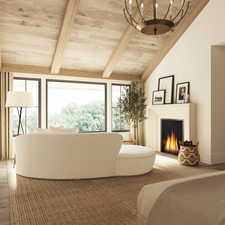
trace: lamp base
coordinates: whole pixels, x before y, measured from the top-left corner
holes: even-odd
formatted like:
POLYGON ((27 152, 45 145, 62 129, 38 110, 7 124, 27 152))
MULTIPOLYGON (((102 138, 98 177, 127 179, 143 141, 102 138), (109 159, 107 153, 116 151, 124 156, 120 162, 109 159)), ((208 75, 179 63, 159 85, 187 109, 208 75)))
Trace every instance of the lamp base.
POLYGON ((24 135, 24 131, 22 123, 22 109, 24 108, 20 107, 17 107, 18 116, 19 118, 18 122, 17 135, 15 136, 19 136, 20 134, 20 130, 21 128, 24 135))

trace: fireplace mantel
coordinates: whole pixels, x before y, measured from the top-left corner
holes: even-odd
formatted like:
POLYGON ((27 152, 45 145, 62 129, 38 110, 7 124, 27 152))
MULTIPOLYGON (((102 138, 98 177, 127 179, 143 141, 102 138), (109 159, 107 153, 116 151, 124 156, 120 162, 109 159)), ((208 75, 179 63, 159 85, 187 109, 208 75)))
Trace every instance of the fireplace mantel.
POLYGON ((145 124, 145 128, 151 136, 146 137, 146 145, 154 149, 155 150, 160 151, 161 147, 161 119, 172 119, 183 120, 184 130, 184 140, 191 140, 195 142, 196 142, 196 109, 195 104, 191 103, 187 104, 176 104, 156 105, 152 105, 147 108, 147 115, 148 119, 147 119, 145 124))

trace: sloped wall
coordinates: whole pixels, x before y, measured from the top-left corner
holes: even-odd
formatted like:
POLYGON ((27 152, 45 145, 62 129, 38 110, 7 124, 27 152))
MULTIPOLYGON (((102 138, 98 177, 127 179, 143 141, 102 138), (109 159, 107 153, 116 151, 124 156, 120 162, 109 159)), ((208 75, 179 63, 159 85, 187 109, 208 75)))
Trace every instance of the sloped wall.
MULTIPOLYGON (((221 43, 225 43, 225 0, 211 0, 192 24, 152 74, 146 82, 146 91, 148 98, 148 106, 151 107, 152 91, 157 89, 158 79, 160 77, 171 74, 175 75, 175 84, 180 82, 191 81, 191 102, 195 103, 197 107, 197 138, 199 141, 199 148, 201 156, 201 161, 207 163, 217 163, 217 157, 212 153, 211 144, 211 74, 211 46, 216 45, 221 43)), ((145 125, 145 141, 146 145, 151 146, 148 140, 150 134, 149 129, 151 125, 147 119, 145 125)), ((225 83, 224 85, 224 89, 219 91, 225 91, 225 83)))

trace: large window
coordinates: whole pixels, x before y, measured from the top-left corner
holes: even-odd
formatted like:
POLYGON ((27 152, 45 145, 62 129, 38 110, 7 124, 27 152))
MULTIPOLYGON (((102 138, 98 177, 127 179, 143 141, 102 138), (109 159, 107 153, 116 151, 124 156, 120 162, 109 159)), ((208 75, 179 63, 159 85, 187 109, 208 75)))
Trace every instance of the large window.
MULTIPOLYGON (((32 94, 34 106, 30 108, 23 108, 22 117, 22 126, 24 133, 30 133, 35 132, 36 128, 40 127, 41 120, 40 105, 40 79, 19 78, 14 78, 13 81, 13 90, 16 91, 24 91, 31 92, 32 94)), ((13 121, 13 135, 17 135, 18 119, 18 112, 16 108, 13 108, 13 113, 12 117, 13 121)))
POLYGON ((125 121, 125 117, 121 112, 120 108, 118 107, 118 103, 121 97, 121 96, 126 89, 129 88, 129 85, 112 84, 112 131, 118 132, 122 132, 129 131, 129 124, 128 126, 126 119, 125 121))
POLYGON ((106 84, 100 83, 74 82, 72 81, 47 80, 47 127, 56 126, 61 126, 69 128, 78 128, 82 132, 95 132, 106 131, 106 84))

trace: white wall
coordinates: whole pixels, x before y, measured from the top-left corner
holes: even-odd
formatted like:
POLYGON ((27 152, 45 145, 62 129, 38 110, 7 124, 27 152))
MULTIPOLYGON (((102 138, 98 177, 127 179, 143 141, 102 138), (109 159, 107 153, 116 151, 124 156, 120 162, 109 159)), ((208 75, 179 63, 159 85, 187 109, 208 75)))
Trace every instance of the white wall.
POLYGON ((211 79, 212 83, 211 85, 212 89, 212 93, 211 97, 212 107, 211 124, 212 128, 212 134, 211 138, 212 142, 211 148, 212 162, 215 163, 220 163, 225 161, 225 105, 225 46, 215 46, 213 47, 212 48, 212 58, 211 56, 212 62, 212 75, 211 79))
MULTIPOLYGON (((187 81, 191 81, 191 102, 196 103, 197 107, 197 137, 200 143, 199 148, 202 162, 208 163, 212 163, 211 144, 211 46, 225 42, 225 0, 211 0, 192 24, 152 74, 146 83, 146 92, 148 96, 150 107, 153 90, 157 89, 158 78, 170 74, 175 74, 175 83, 187 81)), ((148 119, 145 124, 145 140, 150 135, 149 130, 150 125, 148 119)))

